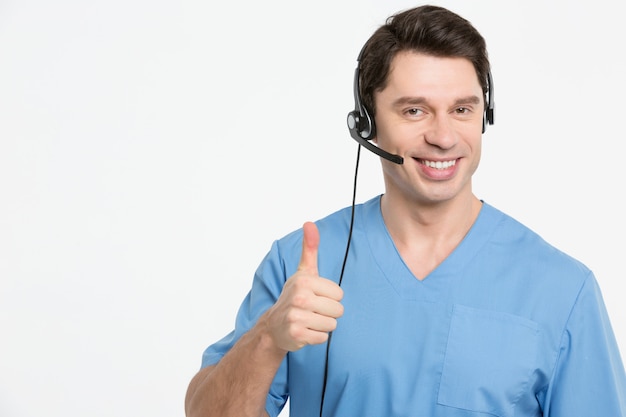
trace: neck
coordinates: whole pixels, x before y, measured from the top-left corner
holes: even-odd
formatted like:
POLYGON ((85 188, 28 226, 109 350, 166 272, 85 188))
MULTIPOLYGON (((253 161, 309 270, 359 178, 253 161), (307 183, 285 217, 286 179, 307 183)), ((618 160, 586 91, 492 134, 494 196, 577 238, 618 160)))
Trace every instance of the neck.
POLYGON ((381 202, 381 208, 384 220, 396 247, 407 266, 418 280, 424 279, 446 259, 463 239, 472 226, 480 211, 482 204, 471 192, 465 198, 458 196, 452 201, 434 204, 419 204, 415 202, 409 203, 405 201, 395 199, 389 194, 384 195, 381 202))
POLYGON ((469 190, 467 193, 459 195, 448 201, 433 203, 426 203, 406 200, 389 192, 382 196, 381 209, 385 223, 394 241, 398 247, 425 246, 423 245, 454 247, 462 240, 472 226, 480 211, 482 204, 469 190))

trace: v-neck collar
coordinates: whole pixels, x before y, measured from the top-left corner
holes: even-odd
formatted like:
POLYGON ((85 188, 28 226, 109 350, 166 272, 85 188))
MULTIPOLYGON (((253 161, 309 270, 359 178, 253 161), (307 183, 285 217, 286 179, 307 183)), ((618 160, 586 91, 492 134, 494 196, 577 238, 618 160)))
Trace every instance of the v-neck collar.
POLYGON ((382 215, 380 203, 382 196, 378 196, 365 203, 363 209, 367 223, 362 225, 374 258, 380 269, 390 283, 402 297, 413 298, 417 290, 424 287, 440 288, 447 287, 453 279, 459 276, 464 268, 475 256, 489 239, 495 229, 497 221, 502 214, 497 210, 483 201, 481 209, 474 223, 466 235, 453 251, 432 271, 422 280, 417 279, 405 263, 396 247, 386 226, 382 215))

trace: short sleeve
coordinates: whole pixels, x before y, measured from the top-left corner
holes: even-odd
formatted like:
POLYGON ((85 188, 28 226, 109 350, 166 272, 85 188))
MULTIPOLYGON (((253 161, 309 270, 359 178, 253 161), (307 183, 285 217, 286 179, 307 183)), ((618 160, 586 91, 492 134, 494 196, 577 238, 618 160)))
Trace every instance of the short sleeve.
POLYGON ((544 417, 576 417, 601 416, 626 417, 626 378, 623 364, 618 347, 598 284, 594 276, 590 273, 580 290, 563 333, 558 359, 549 386, 538 396, 543 403, 544 417))

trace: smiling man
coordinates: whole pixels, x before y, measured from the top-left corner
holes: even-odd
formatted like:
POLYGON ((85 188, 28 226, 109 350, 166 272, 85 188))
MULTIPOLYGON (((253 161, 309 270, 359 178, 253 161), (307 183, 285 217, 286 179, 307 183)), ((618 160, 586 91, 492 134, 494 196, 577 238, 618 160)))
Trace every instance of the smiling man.
POLYGON ((276 241, 256 272, 252 286, 239 311, 234 331, 205 350, 201 369, 188 386, 186 416, 277 416, 290 398, 290 416, 366 417, 413 416, 464 417, 474 416, 527 417, 626 416, 626 379, 622 362, 596 279, 586 266, 545 242, 541 237, 472 193, 472 177, 480 162, 482 133, 493 120, 493 89, 485 41, 469 22, 444 8, 424 5, 393 16, 371 36, 359 56, 355 80, 355 110, 347 117, 351 136, 380 155, 386 192, 362 204, 345 208, 276 241))

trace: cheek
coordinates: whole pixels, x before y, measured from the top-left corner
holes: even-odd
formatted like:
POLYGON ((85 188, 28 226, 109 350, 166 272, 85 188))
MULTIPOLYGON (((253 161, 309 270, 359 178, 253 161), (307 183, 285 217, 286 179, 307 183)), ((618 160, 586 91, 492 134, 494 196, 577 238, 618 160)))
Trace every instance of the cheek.
POLYGON ((417 126, 406 123, 399 122, 391 123, 390 122, 382 123, 376 123, 376 137, 372 141, 380 146, 402 146, 402 142, 410 142, 420 135, 417 131, 417 126))
POLYGON ((472 146, 473 159, 472 157, 472 174, 475 172, 478 166, 481 159, 482 151, 482 144, 481 140, 476 141, 472 146))

